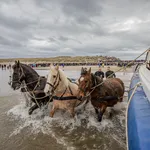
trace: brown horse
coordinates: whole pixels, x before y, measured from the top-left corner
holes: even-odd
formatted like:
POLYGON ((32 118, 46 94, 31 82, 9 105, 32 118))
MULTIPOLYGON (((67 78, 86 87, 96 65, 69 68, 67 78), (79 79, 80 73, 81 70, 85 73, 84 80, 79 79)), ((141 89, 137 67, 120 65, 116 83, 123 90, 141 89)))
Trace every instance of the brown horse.
POLYGON ((109 78, 104 81, 100 78, 91 73, 91 68, 87 71, 82 68, 81 73, 81 75, 78 81, 79 82, 78 91, 78 99, 83 99, 81 98, 88 96, 86 95, 91 95, 91 102, 95 109, 95 111, 98 116, 98 121, 102 121, 102 117, 107 107, 113 107, 118 102, 122 102, 124 93, 124 83, 118 78, 109 78))

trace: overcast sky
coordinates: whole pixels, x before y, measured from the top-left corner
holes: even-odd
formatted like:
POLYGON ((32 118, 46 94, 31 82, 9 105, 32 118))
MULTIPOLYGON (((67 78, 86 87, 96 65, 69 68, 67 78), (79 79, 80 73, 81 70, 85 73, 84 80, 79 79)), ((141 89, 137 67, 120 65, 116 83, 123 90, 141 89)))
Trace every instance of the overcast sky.
POLYGON ((33 57, 48 57, 69 55, 70 56, 75 56, 84 55, 82 56, 101 55, 115 56, 123 59, 133 59, 145 50, 150 47, 150 0, 0 0, 0 58, 33 57))

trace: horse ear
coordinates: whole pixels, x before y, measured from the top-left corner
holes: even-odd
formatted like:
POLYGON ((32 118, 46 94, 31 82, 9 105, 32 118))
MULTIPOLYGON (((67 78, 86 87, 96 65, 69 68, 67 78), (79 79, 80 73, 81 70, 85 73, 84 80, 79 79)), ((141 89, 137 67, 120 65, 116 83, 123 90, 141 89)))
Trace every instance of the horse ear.
POLYGON ((90 66, 88 73, 91 74, 91 68, 90 66))
POLYGON ((57 64, 56 69, 59 70, 59 65, 58 66, 57 64))
POLYGON ((82 74, 84 70, 82 66, 81 71, 82 74))
POLYGON ((18 68, 20 65, 20 61, 18 59, 17 66, 18 68))

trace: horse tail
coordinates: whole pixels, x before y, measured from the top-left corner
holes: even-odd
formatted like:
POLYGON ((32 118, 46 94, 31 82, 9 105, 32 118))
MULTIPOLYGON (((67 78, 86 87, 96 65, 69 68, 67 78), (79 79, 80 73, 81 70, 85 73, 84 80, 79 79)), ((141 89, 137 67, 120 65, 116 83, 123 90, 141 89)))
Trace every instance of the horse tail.
POLYGON ((121 85, 123 89, 124 92, 125 90, 125 88, 124 83, 121 79, 117 78, 115 78, 121 85))
POLYGON ((122 94, 121 94, 119 99, 121 99, 118 101, 122 102, 123 101, 123 97, 125 90, 124 82, 120 79, 118 78, 116 78, 119 83, 121 84, 123 92, 122 90, 122 94))

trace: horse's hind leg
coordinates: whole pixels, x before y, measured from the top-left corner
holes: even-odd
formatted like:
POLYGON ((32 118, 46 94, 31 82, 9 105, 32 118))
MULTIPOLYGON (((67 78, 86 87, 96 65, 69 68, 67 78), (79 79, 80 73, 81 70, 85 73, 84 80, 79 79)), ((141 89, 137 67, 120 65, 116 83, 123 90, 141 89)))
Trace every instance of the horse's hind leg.
POLYGON ((112 107, 108 107, 107 109, 108 115, 107 116, 108 118, 112 118, 113 114, 113 108, 112 107))

